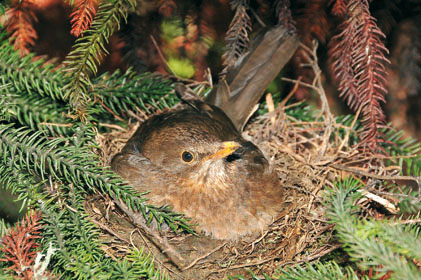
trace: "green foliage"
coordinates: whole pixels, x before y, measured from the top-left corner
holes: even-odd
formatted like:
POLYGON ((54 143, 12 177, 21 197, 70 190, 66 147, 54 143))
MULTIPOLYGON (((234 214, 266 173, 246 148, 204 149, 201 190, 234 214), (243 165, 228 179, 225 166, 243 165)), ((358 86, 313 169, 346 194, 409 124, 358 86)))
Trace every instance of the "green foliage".
POLYGON ((55 70, 56 67, 51 63, 46 62, 44 59, 34 59, 34 55, 32 54, 22 57, 13 48, 13 46, 8 43, 7 32, 0 32, 0 41, 2 42, 0 46, 0 80, 1 84, 11 83, 13 88, 13 92, 21 94, 47 96, 54 100, 64 100, 64 92, 60 85, 61 85, 59 72, 55 70))
POLYGON ((4 270, 0 270, 0 280, 14 280, 17 279, 13 276, 9 274, 4 270))
POLYGON ((43 203, 40 205, 43 212, 43 220, 44 224, 43 233, 44 248, 47 248, 50 242, 57 249, 52 260, 54 264, 51 271, 56 274, 61 274, 64 278, 81 279, 97 279, 101 278, 106 279, 110 273, 108 269, 110 263, 110 259, 105 257, 104 253, 100 248, 102 244, 99 240, 99 230, 93 223, 89 221, 84 213, 83 204, 84 196, 82 192, 75 190, 72 185, 62 185, 59 193, 48 203, 43 203))
POLYGON ((39 193, 43 186, 45 182, 36 182, 33 176, 29 174, 27 169, 21 170, 20 171, 19 167, 8 165, 3 157, 0 161, 0 187, 6 190, 8 190, 13 194, 17 195, 17 201, 22 201, 21 211, 27 206, 32 205, 35 200, 39 198, 39 193))
POLYGON ((190 60, 186 58, 181 58, 173 56, 171 56, 168 60, 168 66, 171 71, 172 72, 177 76, 179 77, 188 79, 194 76, 195 70, 194 66, 190 60))
POLYGON ((172 92, 173 89, 171 81, 162 78, 161 76, 147 73, 140 75, 130 69, 126 72, 122 73, 118 70, 111 74, 106 73, 93 80, 93 94, 95 98, 100 101, 95 103, 92 109, 93 114, 99 118, 104 118, 104 113, 111 113, 120 117, 128 117, 121 114, 129 111, 136 112, 140 109, 149 114, 156 110, 162 110, 173 106, 180 100, 172 92))
POLYGON ((106 0, 101 2, 96 15, 92 23, 91 28, 83 32, 81 37, 77 40, 74 46, 74 50, 69 53, 65 61, 67 74, 66 79, 67 83, 64 89, 67 92, 65 96, 70 98, 70 105, 77 110, 84 110, 90 98, 88 94, 92 87, 90 76, 97 74, 97 65, 100 64, 102 58, 107 52, 105 45, 117 26, 119 30, 121 18, 126 20, 129 11, 134 9, 136 2, 132 0, 106 0))
POLYGON ((46 135, 65 134, 69 132, 68 125, 69 121, 65 119, 63 115, 66 111, 66 103, 63 102, 64 96, 64 92, 62 88, 62 73, 58 70, 52 70, 56 68, 53 64, 40 59, 34 61, 34 57, 32 54, 21 58, 18 52, 14 51, 5 35, 5 31, 0 33, 0 120, 13 121, 36 130, 42 130, 46 135), (56 125, 50 125, 47 123, 53 123, 56 125))
POLYGON ((114 271, 110 279, 117 279, 115 280, 124 279, 142 279, 140 278, 163 280, 168 279, 164 273, 159 271, 159 269, 155 268, 155 264, 153 259, 150 254, 145 254, 143 250, 135 249, 123 260, 114 264, 114 271))
POLYGON ((354 203, 359 196, 358 192, 355 191, 361 187, 359 182, 353 179, 349 179, 344 181, 339 182, 334 189, 329 190, 325 203, 327 210, 326 214, 330 221, 336 225, 337 236, 342 243, 344 243, 344 248, 361 269, 366 269, 370 266, 375 266, 377 271, 385 273, 392 270, 394 279, 421 279, 421 272, 416 269, 412 262, 413 257, 419 256, 419 244, 421 244, 420 236, 412 231, 399 224, 393 225, 384 222, 365 220, 359 220, 355 214, 359 209, 354 203))
MULTIPOLYGON (((389 128, 381 130, 386 141, 382 146, 390 157, 386 162, 387 165, 396 165, 400 167, 401 173, 400 175, 413 175, 418 176, 419 180, 421 177, 421 143, 415 139, 408 137, 404 137, 404 131, 398 131, 392 128, 389 128)), ((397 192, 397 198, 399 198, 399 208, 402 213, 416 213, 421 211, 421 199, 418 186, 418 189, 410 185, 405 186, 396 186, 390 188, 392 192, 397 192)))
POLYGON ((169 224, 173 230, 177 230, 179 225, 186 230, 190 230, 185 221, 178 215, 169 213, 164 209, 158 209, 154 207, 150 207, 142 203, 144 200, 139 193, 123 182, 120 177, 107 168, 101 167, 101 163, 98 157, 92 152, 92 148, 96 147, 92 140, 94 138, 92 129, 88 126, 82 126, 76 130, 76 136, 70 139, 62 137, 58 137, 51 140, 42 135, 42 132, 32 132, 31 130, 22 128, 15 128, 13 124, 0 125, 0 152, 5 163, 8 159, 22 168, 30 170, 43 180, 51 177, 55 180, 72 184, 81 191, 88 193, 106 193, 110 196, 117 199, 121 199, 132 208, 141 211, 150 223, 155 218, 159 224, 165 222, 169 224))
POLYGON ((185 34, 185 32, 183 28, 183 24, 180 18, 172 18, 174 19, 170 19, 162 21, 161 26, 161 32, 162 30, 161 36, 164 41, 169 42, 176 38, 176 37, 181 36, 185 34))
POLYGON ((102 248, 108 246, 100 239, 100 232, 96 225, 91 222, 85 212, 83 205, 85 194, 77 190, 71 185, 62 185, 60 192, 50 203, 42 205, 44 221, 44 227, 43 231, 44 241, 44 248, 47 248, 51 242, 56 249, 52 260, 54 264, 52 268, 52 272, 63 277, 65 279, 138 279, 147 277, 149 279, 167 279, 160 271, 155 268, 152 258, 141 250, 135 250, 122 260, 114 261, 106 255, 102 248))
POLYGON ((115 117, 128 118, 124 112, 132 111, 136 113, 140 110, 148 113, 167 108, 179 101, 172 92, 172 82, 159 76, 148 74, 138 75, 130 70, 125 73, 116 72, 93 78, 91 92, 94 101, 86 111, 88 123, 82 123, 71 118, 71 106, 66 102, 65 92, 66 78, 62 69, 58 69, 51 63, 40 60, 33 62, 33 55, 21 58, 10 45, 7 38, 2 33, 0 42, 0 187, 8 190, 17 195, 17 200, 23 202, 23 207, 42 209, 45 228, 43 249, 46 251, 51 241, 56 250, 51 261, 53 272, 66 278, 92 279, 110 279, 113 275, 116 280, 123 267, 128 263, 130 279, 138 279, 137 275, 160 279, 166 278, 154 266, 153 260, 139 250, 121 261, 114 261, 106 255, 102 249, 97 226, 88 220, 83 207, 83 203, 87 195, 97 193, 107 196, 122 199, 128 206, 141 212, 149 223, 156 220, 159 225, 165 222, 175 231, 182 229, 192 232, 182 215, 171 213, 168 209, 152 207, 144 203, 142 196, 124 182, 119 176, 103 165, 96 153, 98 147, 95 141, 101 122, 121 122, 115 117))
MULTIPOLYGON (((412 263, 412 259, 421 259, 421 239, 419 226, 401 225, 398 220, 394 222, 385 220, 376 221, 368 220, 361 220, 358 216, 360 209, 354 202, 361 196, 357 190, 362 187, 360 182, 352 178, 338 182, 334 188, 328 189, 324 202, 327 208, 326 215, 335 226, 336 234, 353 261, 364 271, 370 267, 374 268, 374 271, 385 274, 391 270, 390 279, 421 279, 421 273, 412 263)), ((369 279, 357 277, 354 266, 341 267, 335 261, 329 262, 319 262, 315 264, 308 264, 285 269, 280 269, 274 274, 273 279, 283 280, 316 279, 369 279)))
POLYGON ((4 15, 5 13, 6 8, 4 4, 5 3, 0 3, 0 15, 4 15))
POLYGON ((328 262, 326 263, 317 263, 314 265, 308 264, 304 267, 297 266, 292 268, 286 269, 282 269, 277 272, 274 279, 281 280, 288 280, 311 279, 316 280, 318 279, 322 280, 353 279, 355 280, 360 279, 356 274, 352 268, 348 266, 345 268, 341 268, 337 263, 333 262, 328 262))
POLYGON ((421 142, 419 142, 415 139, 408 137, 403 137, 405 131, 398 131, 392 128, 387 128, 382 131, 384 137, 387 142, 383 143, 383 147, 388 155, 392 156, 412 156, 405 158, 400 158, 396 161, 397 160, 389 160, 388 164, 398 164, 402 169, 401 175, 406 175, 410 174, 418 176, 421 176, 421 142))

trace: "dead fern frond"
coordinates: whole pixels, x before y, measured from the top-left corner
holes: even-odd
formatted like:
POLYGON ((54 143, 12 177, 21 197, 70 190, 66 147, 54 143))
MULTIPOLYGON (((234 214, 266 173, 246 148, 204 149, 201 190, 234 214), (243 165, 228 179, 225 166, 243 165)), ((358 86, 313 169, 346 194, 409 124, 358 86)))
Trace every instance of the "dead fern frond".
POLYGON ((76 37, 83 36, 82 32, 89 28, 96 13, 97 0, 76 0, 74 4, 74 9, 70 16, 71 18, 72 29, 71 29, 70 33, 76 37))
POLYGON ((32 279, 33 273, 34 273, 32 268, 37 253, 36 249, 41 245, 37 241, 42 237, 39 235, 42 227, 40 224, 41 215, 37 212, 33 211, 34 212, 27 213, 24 219, 16 227, 11 229, 7 235, 3 237, 2 244, 0 249, 4 254, 4 258, 0 259, 0 261, 12 263, 8 268, 9 270, 13 270, 23 279, 32 279))
POLYGON ((294 32, 296 31, 295 22, 292 18, 290 7, 290 1, 288 0, 277 0, 274 5, 275 7, 275 12, 278 19, 278 24, 283 26, 287 28, 290 32, 294 32))
POLYGON ((329 5, 332 5, 333 2, 333 5, 331 11, 332 14, 339 17, 344 17, 347 11, 347 7, 349 0, 330 0, 329 5))
POLYGON ((338 28, 343 31, 340 34, 333 36, 329 44, 329 57, 331 61, 331 68, 335 78, 339 82, 338 89, 340 92, 340 97, 344 98, 352 110, 356 111, 361 102, 354 79, 355 75, 355 71, 352 66, 353 62, 353 45, 355 44, 356 26, 349 21, 344 21, 338 28))
POLYGON ((350 0, 347 6, 347 18, 341 26, 342 32, 338 35, 334 36, 331 47, 330 53, 333 60, 332 67, 334 76, 339 82, 340 96, 346 99, 348 105, 356 112, 361 106, 362 120, 364 130, 361 135, 361 143, 364 148, 368 148, 373 152, 378 150, 378 145, 381 141, 378 129, 384 126, 385 120, 385 116, 382 110, 380 103, 385 101, 384 95, 386 94, 385 81, 386 74, 385 63, 390 63, 384 54, 389 52, 382 41, 385 36, 377 26, 375 20, 371 15, 369 11, 369 5, 367 0, 350 0))
POLYGON ((225 52, 222 57, 225 68, 223 71, 223 74, 227 68, 234 65, 235 63, 242 54, 244 54, 248 47, 249 43, 249 33, 251 30, 251 21, 249 16, 247 13, 248 4, 248 0, 232 0, 231 5, 232 9, 235 10, 235 14, 231 22, 225 38, 226 42, 225 52))
POLYGON ((6 24, 7 31, 11 36, 11 40, 14 40, 14 48, 20 52, 21 56, 23 56, 29 53, 30 49, 35 43, 35 41, 38 37, 33 25, 37 20, 36 16, 31 8, 32 7, 30 2, 23 0, 21 1, 14 1, 11 6, 6 12, 8 20, 6 24))

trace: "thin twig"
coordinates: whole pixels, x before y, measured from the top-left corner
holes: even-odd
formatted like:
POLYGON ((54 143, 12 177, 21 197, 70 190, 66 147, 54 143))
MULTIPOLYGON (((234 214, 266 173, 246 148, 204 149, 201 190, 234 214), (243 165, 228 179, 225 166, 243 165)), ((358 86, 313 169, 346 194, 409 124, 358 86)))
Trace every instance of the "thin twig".
POLYGON ((94 223, 102 229, 106 231, 120 240, 124 241, 125 243, 130 244, 130 241, 124 238, 107 226, 106 225, 99 222, 94 219, 91 218, 90 221, 94 223))
POLYGON ((355 115, 355 116, 349 128, 347 128, 347 131, 345 136, 343 140, 337 150, 335 157, 338 155, 338 154, 342 149, 345 144, 346 143, 348 142, 350 135, 351 132, 356 123, 357 120, 360 114, 362 106, 359 106, 359 108, 355 115))
POLYGON ((226 242, 219 246, 218 246, 211 251, 207 253, 206 254, 199 257, 194 260, 187 266, 181 269, 184 271, 191 268, 192 267, 198 262, 201 260, 206 258, 217 251, 223 247, 228 243, 226 242))
POLYGON ((421 219, 411 219, 409 220, 399 220, 392 223, 393 225, 397 225, 412 224, 416 224, 421 223, 421 219))
POLYGON ((344 165, 338 164, 330 164, 329 166, 339 170, 343 170, 352 173, 362 176, 368 177, 381 180, 393 180, 391 181, 400 180, 404 180, 417 181, 417 182, 421 180, 421 176, 405 176, 395 175, 391 176, 387 175, 380 175, 367 172, 353 168, 344 165))
POLYGON ((299 82, 301 82, 302 76, 300 76, 296 81, 298 82, 294 83, 294 87, 293 88, 284 99, 280 102, 279 106, 282 108, 283 106, 284 108, 286 104, 289 100, 295 93, 297 90, 299 86, 299 82))
POLYGON ((122 131, 126 131, 128 130, 118 125, 114 124, 103 123, 99 123, 100 126, 106 127, 119 130, 122 131))
POLYGON ((281 80, 293 83, 298 83, 298 84, 312 89, 317 90, 317 89, 318 88, 313 85, 296 79, 292 79, 283 77, 281 80))
POLYGON ((41 122, 40 125, 54 126, 61 127, 70 127, 74 124, 69 123, 67 124, 55 123, 41 122))
POLYGON ((107 111, 114 116, 117 120, 125 122, 127 124, 128 124, 127 121, 122 118, 115 113, 112 109, 105 105, 105 104, 102 100, 101 98, 96 95, 94 97, 96 102, 97 100, 106 111, 107 111))
POLYGON ((165 238, 161 237, 158 233, 147 226, 143 217, 140 213, 136 213, 127 207, 123 202, 119 200, 115 200, 116 204, 132 219, 133 223, 141 229, 151 242, 161 250, 179 269, 181 269, 186 266, 186 261, 179 253, 176 249, 171 246, 165 238))
POLYGON ((321 80, 322 72, 318 64, 317 50, 318 44, 315 39, 313 42, 313 48, 311 49, 304 45, 305 44, 300 44, 303 49, 306 50, 303 54, 312 68, 314 73, 315 73, 315 77, 313 81, 313 85, 318 93, 320 97, 322 103, 321 110, 325 115, 325 119, 326 125, 324 134, 323 138, 323 142, 321 146, 320 157, 324 156, 328 147, 330 136, 332 132, 335 121, 330 111, 330 110, 326 94, 321 80))
POLYGON ((164 63, 168 68, 172 74, 173 75, 177 78, 179 78, 178 77, 170 66, 168 62, 165 58, 159 46, 156 41, 152 35, 150 35, 151 40, 158 53, 159 56, 164 63))
POLYGON ((143 241, 147 246, 149 250, 149 251, 153 256, 155 261, 156 259, 160 265, 181 279, 184 279, 184 277, 183 277, 177 273, 172 269, 166 265, 154 254, 152 249, 151 247, 142 233, 137 227, 136 229, 131 232, 130 235, 130 240, 132 247, 137 248, 134 243, 132 237, 132 236, 134 232, 138 232, 143 241))

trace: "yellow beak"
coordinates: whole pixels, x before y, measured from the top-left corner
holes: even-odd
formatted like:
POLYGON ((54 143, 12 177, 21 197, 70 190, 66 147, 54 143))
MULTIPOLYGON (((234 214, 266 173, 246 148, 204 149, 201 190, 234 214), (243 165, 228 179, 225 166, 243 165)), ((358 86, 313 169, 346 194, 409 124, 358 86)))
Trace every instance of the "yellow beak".
POLYGON ((220 149, 215 153, 208 156, 207 159, 218 159, 223 158, 231 154, 242 145, 234 141, 225 141, 227 142, 223 142, 220 149))

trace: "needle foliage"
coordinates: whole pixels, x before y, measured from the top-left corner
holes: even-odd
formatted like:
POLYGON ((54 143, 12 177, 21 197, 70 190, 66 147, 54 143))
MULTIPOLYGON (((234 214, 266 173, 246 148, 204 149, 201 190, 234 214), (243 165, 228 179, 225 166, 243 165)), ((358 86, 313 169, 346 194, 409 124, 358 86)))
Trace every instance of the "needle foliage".
MULTIPOLYGON (((148 222, 155 220, 158 225, 166 223, 175 231, 185 230, 192 231, 182 215, 172 213, 167 210, 149 206, 143 197, 108 168, 104 167, 97 153, 98 147, 95 140, 101 123, 113 121, 125 125, 114 117, 127 118, 122 112, 143 110, 147 113, 173 106, 178 100, 172 92, 172 83, 160 76, 149 74, 139 75, 129 69, 125 74, 118 71, 111 74, 106 73, 93 79, 91 83, 91 100, 87 107, 85 123, 76 118, 69 97, 69 85, 66 75, 73 70, 56 68, 57 66, 41 59, 35 60, 32 54, 21 58, 10 44, 5 32, 1 30, 0 40, 0 187, 16 195, 17 200, 23 202, 22 209, 38 209, 42 211, 43 237, 43 250, 47 251, 50 244, 56 249, 50 262, 52 274, 68 279, 121 279, 122 274, 127 279, 151 278, 162 279, 166 277, 155 267, 152 257, 141 250, 134 251, 122 260, 114 260, 106 255, 99 240, 99 228, 86 217, 83 204, 89 195, 99 194, 124 201, 129 207, 142 213, 148 222)), ((2 219, 1 232, 5 232, 6 224, 2 219)), ((0 267, 7 268, 7 262, 1 262, 0 267)), ((11 276, 0 274, 1 279, 11 276)))

